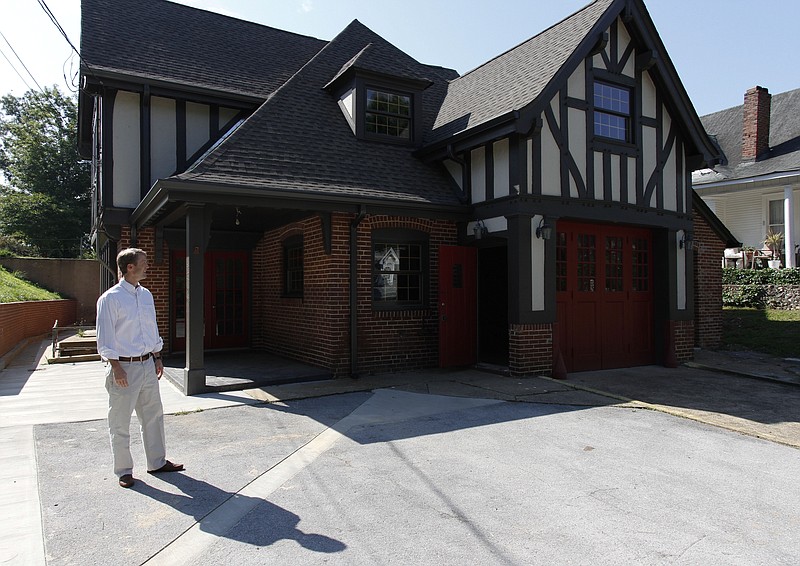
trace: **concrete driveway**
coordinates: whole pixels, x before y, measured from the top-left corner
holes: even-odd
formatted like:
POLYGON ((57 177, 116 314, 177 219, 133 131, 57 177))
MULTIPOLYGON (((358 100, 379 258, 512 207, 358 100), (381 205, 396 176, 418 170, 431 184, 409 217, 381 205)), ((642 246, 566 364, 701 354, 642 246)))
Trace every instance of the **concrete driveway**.
MULTIPOLYGON (((78 421, 58 422, 50 416, 43 423, 0 427, 3 438, 31 432, 30 455, 16 445, 3 443, 3 466, 31 458, 42 549, 24 552, 26 538, 1 548, 5 562, 18 564, 413 564, 800 564, 800 457, 799 446, 800 388, 684 367, 673 370, 656 367, 572 375, 567 383, 538 378, 519 380, 473 372, 409 374, 252 391, 246 397, 196 398, 166 419, 169 458, 186 464, 186 473, 151 476, 136 469, 137 486, 123 491, 110 473, 106 422, 85 409, 78 421)), ((32 407, 35 391, 58 382, 57 372, 69 372, 71 384, 93 397, 104 392, 80 383, 97 379, 98 366, 31 372, 20 386, 11 367, 0 374, 0 414, 25 399, 32 407)), ((20 528, 0 512, 2 539, 20 528)), ((25 482, 5 475, 0 484, 6 494, 25 482)), ((1 511, 18 510, 30 502, 5 503, 1 511)), ((175 411, 178 405, 165 393, 165 405, 175 411)), ((143 459, 139 445, 133 448, 138 463, 143 459)))

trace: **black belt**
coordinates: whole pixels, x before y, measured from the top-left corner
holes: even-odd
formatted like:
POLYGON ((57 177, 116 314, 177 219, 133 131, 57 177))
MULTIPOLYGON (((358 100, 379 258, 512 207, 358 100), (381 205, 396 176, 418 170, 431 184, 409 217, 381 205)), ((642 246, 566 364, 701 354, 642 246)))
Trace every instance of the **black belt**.
POLYGON ((147 360, 151 357, 152 353, 148 353, 140 356, 132 357, 125 357, 121 356, 117 359, 121 362, 143 362, 147 360))

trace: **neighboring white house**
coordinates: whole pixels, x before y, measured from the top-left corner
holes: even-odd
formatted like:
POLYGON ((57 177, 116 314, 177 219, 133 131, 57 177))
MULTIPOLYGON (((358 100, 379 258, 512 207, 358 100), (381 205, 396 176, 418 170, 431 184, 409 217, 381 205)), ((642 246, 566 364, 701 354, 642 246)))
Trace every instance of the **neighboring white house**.
POLYGON ((765 236, 770 231, 783 233, 783 266, 795 268, 798 264, 798 248, 800 244, 800 89, 772 95, 764 88, 757 86, 745 92, 744 104, 701 117, 705 129, 718 142, 724 157, 723 162, 713 168, 694 171, 692 178, 693 188, 744 246, 763 249, 765 236))

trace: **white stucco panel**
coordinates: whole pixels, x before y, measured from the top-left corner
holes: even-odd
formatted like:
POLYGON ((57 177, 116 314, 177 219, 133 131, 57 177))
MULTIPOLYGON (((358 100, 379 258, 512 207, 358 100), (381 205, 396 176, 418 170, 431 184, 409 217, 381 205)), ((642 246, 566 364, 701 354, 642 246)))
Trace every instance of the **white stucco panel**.
POLYGON ((547 195, 559 196, 561 194, 560 181, 560 151, 550 130, 546 122, 541 132, 541 168, 542 194, 547 195))
MULTIPOLYGON (((657 161, 657 140, 655 128, 644 126, 642 128, 642 157, 644 177, 643 178, 644 182, 643 185, 645 189, 656 167, 657 161)), ((656 207, 656 191, 653 191, 651 200, 642 204, 648 206, 656 207)))
MULTIPOLYGON (((545 311, 545 240, 536 237, 532 232, 531 237, 531 302, 533 311, 545 311)), ((532 226, 537 226, 542 219, 542 216, 537 215, 532 218, 532 226)))
POLYGON ((642 75, 642 112, 643 116, 651 118, 656 118, 656 88, 650 76, 649 72, 644 72, 642 75))
POLYGON ((621 196, 621 176, 620 171, 621 163, 620 165, 621 156, 612 153, 610 161, 611 161, 611 188, 612 200, 619 203, 621 196))
MULTIPOLYGON (((618 36, 618 52, 621 57, 632 40, 624 23, 618 18, 617 22, 618 36)), ((630 77, 635 77, 635 51, 629 58, 623 70, 623 74, 630 77)))
POLYGON ((209 105, 187 102, 186 107, 186 154, 188 159, 193 155, 209 140, 210 134, 209 119, 210 121, 210 110, 209 105))
POLYGON ((687 306, 686 264, 686 250, 680 247, 679 242, 684 238, 684 232, 680 230, 675 233, 675 239, 677 252, 676 257, 676 268, 677 310, 685 310, 687 306))
POLYGON ((533 180, 533 159, 532 155, 533 147, 533 140, 529 138, 526 142, 527 178, 527 192, 530 193, 532 192, 533 180))
POLYGON ((567 88, 568 96, 584 100, 586 99, 585 62, 582 61, 568 79, 567 88))
POLYGON ((482 202, 486 200, 486 173, 485 152, 484 148, 478 148, 471 151, 470 168, 471 194, 471 199, 473 203, 482 202))
MULTIPOLYGON (((587 168, 586 149, 587 145, 586 132, 586 121, 587 113, 582 110, 570 108, 568 111, 569 135, 569 140, 570 152, 576 164, 585 185, 586 184, 587 174, 586 175, 587 168)), ((589 198, 591 198, 592 187, 586 187, 589 191, 589 198)), ((577 196, 577 186, 575 196, 577 196)))
MULTIPOLYGON (((600 200, 604 199, 605 192, 604 179, 604 166, 603 153, 595 151, 593 157, 594 179, 594 187, 593 191, 594 197, 600 200)), ((592 189, 589 189, 589 193, 592 194, 592 189)))
POLYGON ((463 190, 463 173, 462 166, 454 161, 449 159, 447 159, 442 162, 450 175, 461 189, 463 190))
POLYGON ((663 175, 664 187, 664 198, 663 202, 665 210, 678 211, 678 177, 676 171, 676 148, 674 145, 670 152, 664 167, 663 175))
POLYGON ((135 93, 119 91, 114 102, 112 143, 113 151, 113 203, 115 207, 130 208, 135 208, 140 201, 140 95, 135 93))
POLYGON ((509 143, 508 139, 503 139, 498 141, 493 144, 493 168, 494 198, 510 195, 509 148, 509 143))
POLYGON ((239 112, 237 109, 227 108, 221 107, 219 110, 220 128, 222 128, 229 123, 235 119, 239 112))
POLYGON ((158 179, 165 178, 176 172, 176 105, 174 100, 160 97, 151 97, 151 147, 150 151, 151 167, 150 186, 158 179))

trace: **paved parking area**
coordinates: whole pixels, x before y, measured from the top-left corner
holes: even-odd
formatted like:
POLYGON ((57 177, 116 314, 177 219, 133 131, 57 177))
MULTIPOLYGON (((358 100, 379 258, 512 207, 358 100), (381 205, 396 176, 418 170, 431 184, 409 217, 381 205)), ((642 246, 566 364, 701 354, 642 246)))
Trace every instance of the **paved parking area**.
MULTIPOLYGON (((800 387, 686 367, 671 370, 655 367, 574 374, 565 383, 542 378, 514 379, 473 371, 414 373, 274 387, 186 399, 162 381, 170 458, 187 464, 185 473, 150 476, 136 469, 137 486, 123 491, 110 472, 101 363, 38 367, 35 348, 0 374, 0 542, 0 562, 14 564, 321 564, 582 564, 800 564, 800 429, 800 387)), ((142 462, 141 448, 134 446, 135 459, 142 462)))

